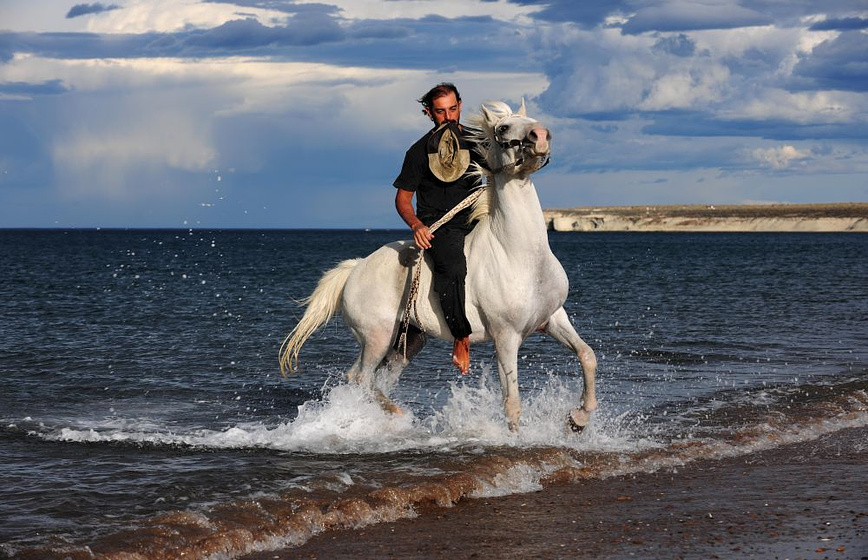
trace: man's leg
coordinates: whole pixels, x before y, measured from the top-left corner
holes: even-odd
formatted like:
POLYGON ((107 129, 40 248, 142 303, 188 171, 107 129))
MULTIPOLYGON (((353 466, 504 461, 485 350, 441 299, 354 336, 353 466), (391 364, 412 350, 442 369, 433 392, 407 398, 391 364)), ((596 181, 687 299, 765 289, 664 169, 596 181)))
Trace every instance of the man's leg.
POLYGON ((437 231, 431 247, 428 251, 432 258, 434 277, 434 290, 438 295, 447 325, 454 338, 453 355, 453 362, 464 375, 469 371, 469 336, 472 330, 465 313, 465 292, 466 260, 464 254, 464 243, 465 231, 458 229, 444 228, 437 231))

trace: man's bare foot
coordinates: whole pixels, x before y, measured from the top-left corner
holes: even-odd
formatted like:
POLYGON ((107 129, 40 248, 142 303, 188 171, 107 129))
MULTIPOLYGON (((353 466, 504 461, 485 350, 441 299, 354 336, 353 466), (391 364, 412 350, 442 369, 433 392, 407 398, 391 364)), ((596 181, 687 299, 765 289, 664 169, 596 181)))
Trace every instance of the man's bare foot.
POLYGON ((469 337, 465 337, 460 339, 455 339, 454 344, 452 358, 452 362, 460 371, 462 375, 466 375, 468 373, 470 364, 469 351, 469 337))

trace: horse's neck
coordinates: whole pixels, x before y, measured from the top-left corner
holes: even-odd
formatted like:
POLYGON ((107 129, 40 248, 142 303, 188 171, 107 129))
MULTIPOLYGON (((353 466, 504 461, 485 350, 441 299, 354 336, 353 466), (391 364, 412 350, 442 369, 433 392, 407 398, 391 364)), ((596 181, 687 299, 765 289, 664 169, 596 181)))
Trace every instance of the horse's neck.
POLYGON ((539 251, 548 247, 548 238, 542 209, 534 186, 530 178, 511 178, 507 180, 498 175, 495 180, 490 218, 490 226, 492 233, 509 252, 520 251, 539 251))

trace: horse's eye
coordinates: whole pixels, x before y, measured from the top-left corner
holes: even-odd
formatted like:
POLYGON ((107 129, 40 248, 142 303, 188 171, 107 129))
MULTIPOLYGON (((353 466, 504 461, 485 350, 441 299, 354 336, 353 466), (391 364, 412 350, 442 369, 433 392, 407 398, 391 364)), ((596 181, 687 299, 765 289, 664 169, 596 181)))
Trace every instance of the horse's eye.
POLYGON ((502 135, 506 133, 509 129, 509 125, 502 125, 497 128, 497 133, 498 135, 502 135))

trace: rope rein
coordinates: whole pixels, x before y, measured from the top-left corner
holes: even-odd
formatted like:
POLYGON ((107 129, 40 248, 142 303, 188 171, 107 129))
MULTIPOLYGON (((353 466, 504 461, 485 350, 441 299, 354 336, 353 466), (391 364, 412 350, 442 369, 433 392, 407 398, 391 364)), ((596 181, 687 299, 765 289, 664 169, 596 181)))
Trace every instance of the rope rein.
MULTIPOLYGON (((399 344, 403 349, 403 356, 406 361, 407 355, 407 335, 409 327, 411 310, 417 324, 420 324, 416 302, 419 290, 421 270, 421 264, 423 257, 424 249, 418 248, 419 252, 413 273, 413 278, 410 287, 402 321, 401 332, 399 339, 399 344)), ((441 218, 429 227, 429 231, 433 233, 441 226, 449 221, 459 212, 471 205, 481 196, 486 187, 482 187, 475 190, 441 218)))

